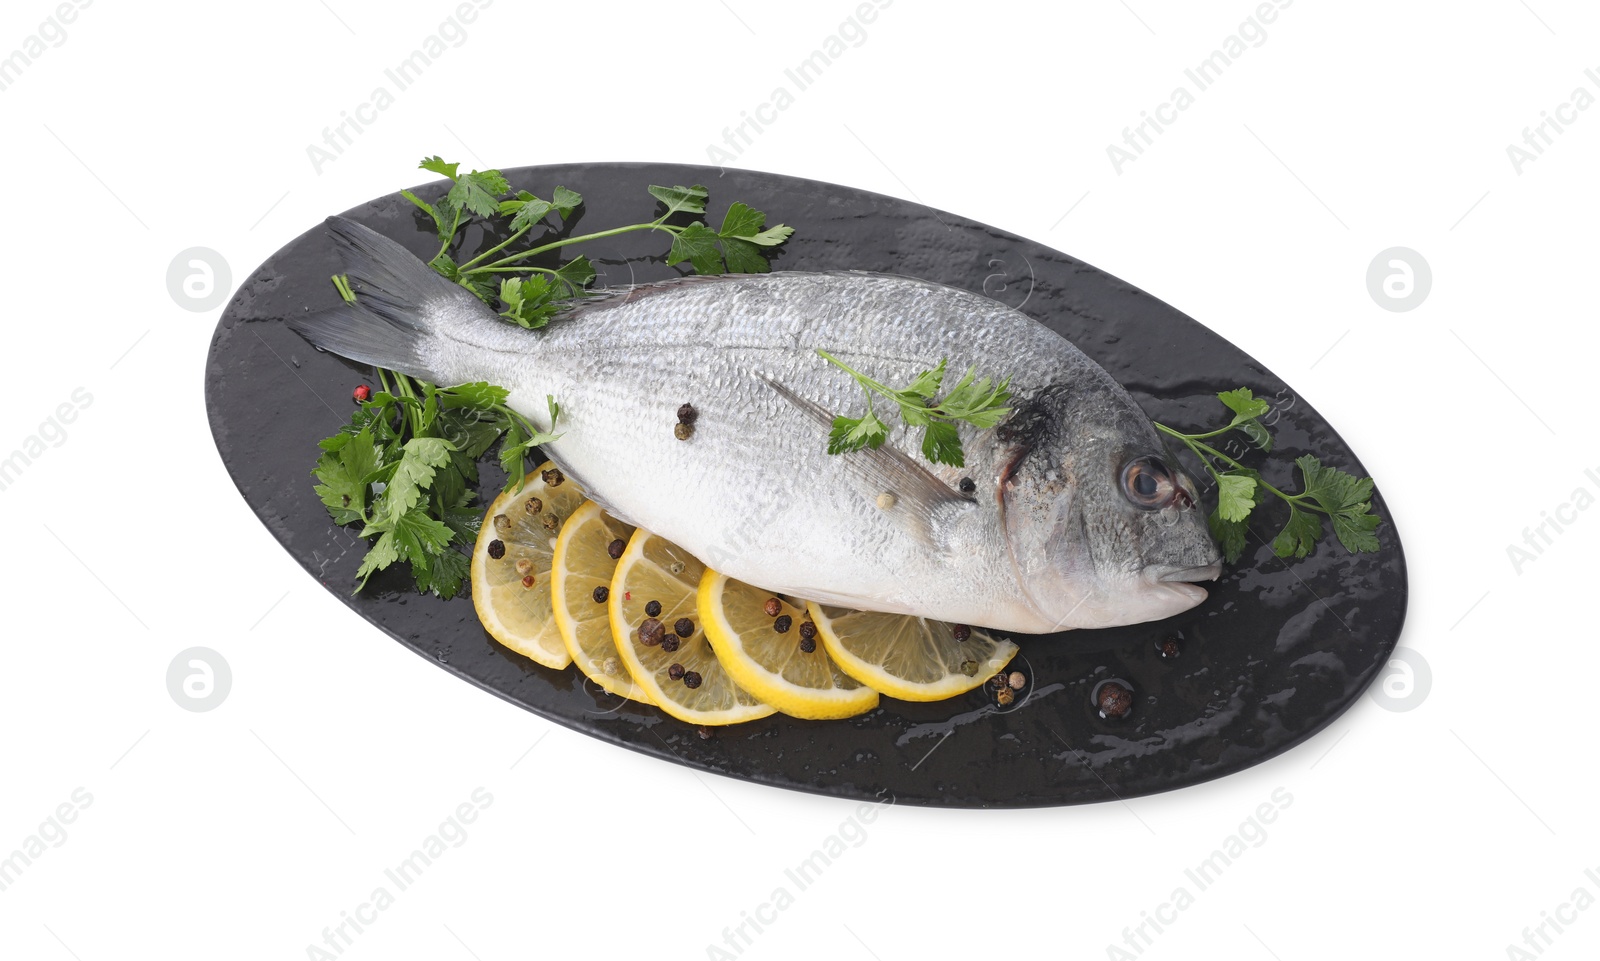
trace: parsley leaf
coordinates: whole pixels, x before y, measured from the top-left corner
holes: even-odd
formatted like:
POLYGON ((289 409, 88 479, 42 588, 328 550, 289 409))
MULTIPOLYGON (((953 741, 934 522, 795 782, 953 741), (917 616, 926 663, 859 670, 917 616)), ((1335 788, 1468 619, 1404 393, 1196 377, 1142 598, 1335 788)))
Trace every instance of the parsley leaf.
POLYGON ((379 451, 369 428, 364 428, 354 436, 342 435, 345 439, 337 452, 330 451, 322 455, 313 473, 322 483, 316 486, 315 490, 337 524, 346 524, 365 519, 368 478, 378 467, 379 451))
POLYGON ((1231 521, 1223 519, 1218 512, 1213 511, 1208 517, 1208 526, 1213 537, 1217 540, 1224 559, 1229 563, 1235 563, 1246 548, 1247 526, 1243 521, 1231 521))
POLYGON ((475 170, 468 174, 459 176, 447 195, 450 205, 457 209, 466 209, 481 217, 489 217, 498 212, 499 204, 498 197, 509 189, 509 184, 499 172, 494 170, 481 172, 475 170))
POLYGON ((436 470, 449 462, 450 443, 442 438, 418 437, 410 440, 402 447, 402 454, 374 512, 375 518, 372 524, 373 529, 386 529, 393 523, 395 518, 413 510, 421 499, 423 490, 431 484, 436 470))
POLYGON ((1243 521, 1247 518, 1256 505, 1253 495, 1256 488, 1256 480, 1252 477, 1236 473, 1225 473, 1218 476, 1218 514, 1221 520, 1233 522, 1243 521))
POLYGON ((666 211, 657 219, 664 220, 679 213, 704 214, 709 196, 709 191, 704 186, 698 185, 690 187, 679 186, 665 187, 651 184, 647 189, 650 194, 666 206, 666 211))
POLYGON ((1010 414, 1008 379, 995 384, 990 378, 977 378, 971 368, 942 400, 932 404, 941 388, 947 367, 947 359, 941 359, 937 365, 916 375, 906 388, 892 388, 855 370, 823 349, 817 351, 820 356, 851 375, 868 395, 868 413, 862 418, 835 417, 830 435, 828 453, 835 454, 858 450, 863 446, 878 447, 887 436, 888 428, 872 412, 871 399, 874 393, 895 402, 905 423, 910 427, 923 429, 921 450, 930 462, 964 467, 964 458, 956 422, 964 422, 982 429, 994 426, 1010 414), (858 442, 863 438, 875 438, 875 443, 858 442))
POLYGON ((959 467, 964 466, 964 455, 956 426, 951 422, 935 421, 929 423, 925 428, 921 448, 924 457, 931 462, 959 467))
POLYGON ((501 315, 514 321, 524 328, 535 329, 544 327, 561 306, 556 302, 558 290, 540 274, 525 278, 514 277, 501 281, 500 298, 507 308, 501 315))
POLYGON ((702 223, 696 220, 675 236, 666 260, 667 265, 675 265, 686 260, 690 261, 695 271, 700 274, 715 274, 723 272, 723 260, 717 244, 718 236, 702 223))
POLYGON ((865 448, 878 449, 887 437, 888 427, 870 411, 859 419, 840 416, 834 418, 829 437, 828 454, 837 454, 855 451, 865 448))

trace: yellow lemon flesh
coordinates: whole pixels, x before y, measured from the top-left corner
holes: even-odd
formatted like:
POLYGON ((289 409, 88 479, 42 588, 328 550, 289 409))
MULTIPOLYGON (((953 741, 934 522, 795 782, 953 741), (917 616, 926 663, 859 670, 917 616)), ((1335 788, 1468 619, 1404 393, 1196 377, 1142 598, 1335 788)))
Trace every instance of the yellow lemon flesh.
POLYGON ((529 476, 521 491, 504 491, 490 506, 473 549, 470 578, 472 598, 481 623, 494 640, 552 670, 565 668, 573 661, 555 620, 551 594, 551 569, 557 538, 563 522, 584 502, 583 493, 548 461, 529 476))
POLYGON ((707 568, 699 584, 697 607, 705 632, 722 666, 741 688, 785 714, 804 719, 848 718, 878 706, 879 693, 840 671, 816 637, 816 629, 805 610, 771 594, 707 568))
POLYGON ((909 701, 934 701, 953 697, 978 687, 1002 669, 1018 652, 1016 644, 985 631, 909 615, 850 611, 824 607, 808 601, 807 608, 828 653, 845 673, 882 694, 909 701))
POLYGON ((622 662, 611 632, 607 594, 618 563, 609 553, 610 544, 619 540, 626 544, 635 528, 607 515, 595 502, 586 501, 562 524, 553 555, 551 598, 557 626, 572 660, 584 674, 609 693, 651 704, 651 699, 622 662))

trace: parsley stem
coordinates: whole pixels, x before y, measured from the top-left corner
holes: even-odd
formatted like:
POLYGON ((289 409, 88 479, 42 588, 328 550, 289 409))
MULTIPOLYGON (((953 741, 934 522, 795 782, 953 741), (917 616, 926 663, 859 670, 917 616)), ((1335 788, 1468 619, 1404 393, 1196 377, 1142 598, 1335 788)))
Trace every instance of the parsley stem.
POLYGON ((683 229, 656 222, 630 225, 575 237, 561 239, 511 255, 493 262, 486 267, 476 267, 470 270, 461 270, 462 274, 487 272, 539 254, 575 244, 641 230, 664 230, 674 235, 683 229))
MULTIPOLYGON (((1207 454, 1237 469, 1250 470, 1233 458, 1200 441, 1201 438, 1212 436, 1216 433, 1195 435, 1185 434, 1159 423, 1153 423, 1158 430, 1182 441, 1196 456, 1209 473, 1220 482, 1221 474, 1209 460, 1207 454)), ((1299 509, 1315 511, 1321 513, 1330 513, 1306 498, 1304 494, 1298 495, 1287 494, 1257 476, 1255 481, 1258 485, 1299 509)))
POLYGON ((460 272, 465 273, 473 266, 504 249, 531 230, 534 225, 530 225, 515 232, 503 242, 479 254, 460 266, 460 272))
POLYGON ((439 251, 434 259, 437 260, 446 253, 455 237, 460 225, 461 210, 455 210, 454 218, 450 232, 444 237, 439 251))

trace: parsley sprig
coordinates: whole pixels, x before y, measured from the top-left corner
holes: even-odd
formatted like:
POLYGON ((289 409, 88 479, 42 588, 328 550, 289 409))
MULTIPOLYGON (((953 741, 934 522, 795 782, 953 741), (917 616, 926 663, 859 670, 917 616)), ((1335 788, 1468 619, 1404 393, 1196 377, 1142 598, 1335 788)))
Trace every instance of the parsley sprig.
POLYGON ((855 370, 825 350, 816 351, 822 358, 850 374, 865 391, 867 414, 856 418, 835 416, 829 436, 828 454, 839 454, 867 448, 878 449, 887 439, 890 427, 876 415, 873 405, 874 394, 896 403, 902 420, 910 427, 922 429, 921 451, 929 462, 964 467, 964 455, 956 425, 960 421, 981 428, 993 427, 1009 415, 1009 377, 995 384, 989 377, 978 378, 970 367, 954 387, 939 398, 949 359, 943 357, 935 367, 921 372, 904 388, 892 388, 855 370))
POLYGON ((1289 518, 1271 544, 1277 557, 1305 558, 1325 532, 1322 519, 1326 516, 1338 541, 1351 553, 1376 552, 1380 547, 1375 531, 1383 519, 1372 511, 1373 481, 1322 464, 1318 458, 1308 454, 1295 459, 1303 480, 1301 493, 1290 494, 1266 482, 1258 472, 1205 442, 1233 431, 1239 432, 1254 446, 1264 451, 1272 450, 1272 437, 1260 418, 1269 412, 1270 404, 1243 387, 1216 395, 1233 415, 1227 426, 1193 435, 1156 422, 1156 429, 1184 443, 1218 483, 1218 506, 1208 518, 1209 527, 1230 564, 1240 558, 1246 546, 1247 520, 1259 505, 1262 491, 1282 499, 1290 508, 1289 518))
MULTIPOLYGON (((431 591, 447 599, 457 594, 468 572, 468 558, 457 548, 473 544, 483 517, 472 507, 478 475, 477 460, 503 437, 500 460, 508 475, 507 489, 523 484, 527 450, 561 435, 538 431, 525 418, 505 405, 507 390, 483 382, 445 389, 380 369, 382 388, 363 402, 337 434, 318 442, 323 452, 313 473, 319 482, 315 489, 336 524, 361 524, 360 537, 376 538, 357 572, 359 592, 373 573, 405 560, 420 591, 431 591)), ((561 412, 553 398, 547 398, 553 428, 561 412)))
POLYGON ((460 165, 434 156, 421 161, 420 168, 446 176, 452 185, 443 198, 430 204, 407 189, 400 193, 433 220, 441 245, 431 264, 437 272, 467 288, 487 303, 499 302, 502 317, 528 328, 542 328, 564 305, 564 301, 580 294, 598 276, 592 262, 582 254, 555 268, 535 265, 527 262, 573 245, 637 231, 665 232, 672 240, 665 262, 670 266, 686 262, 698 274, 770 272, 769 255, 794 233, 787 225, 765 226, 766 214, 738 201, 731 205, 715 231, 699 218, 706 214, 709 192, 703 185, 649 186, 646 190, 662 205, 655 219, 576 236, 554 236, 584 203, 581 194, 558 184, 547 201, 524 189, 511 193, 509 184, 498 170, 461 172, 460 165), (475 217, 508 219, 509 236, 502 242, 460 263, 452 253, 459 231, 475 217), (518 245, 537 231, 539 242, 518 245))

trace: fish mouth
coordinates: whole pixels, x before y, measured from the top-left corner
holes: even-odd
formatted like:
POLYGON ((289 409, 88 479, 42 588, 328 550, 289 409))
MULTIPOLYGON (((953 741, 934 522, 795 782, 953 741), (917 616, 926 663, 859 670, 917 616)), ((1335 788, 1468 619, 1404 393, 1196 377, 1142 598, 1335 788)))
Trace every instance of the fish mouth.
POLYGON ((1144 574, 1146 581, 1152 585, 1165 587, 1182 596, 1192 599, 1197 603, 1208 596, 1207 590, 1194 582, 1215 580, 1221 574, 1222 566, 1220 560, 1210 564, 1179 568, 1170 566, 1150 567, 1145 569, 1144 574))

